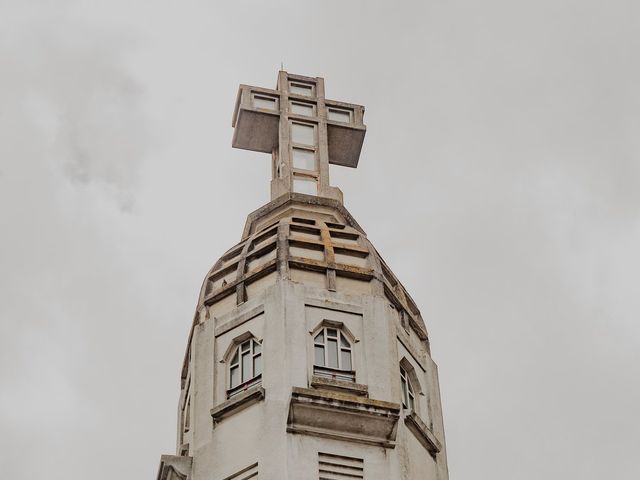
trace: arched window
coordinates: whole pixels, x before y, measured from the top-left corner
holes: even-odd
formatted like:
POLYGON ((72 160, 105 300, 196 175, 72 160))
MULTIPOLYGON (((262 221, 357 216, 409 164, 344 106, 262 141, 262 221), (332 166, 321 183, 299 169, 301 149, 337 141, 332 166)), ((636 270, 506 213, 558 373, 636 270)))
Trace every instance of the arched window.
POLYGON ((238 345, 229 363, 229 388, 228 396, 230 397, 260 382, 262 371, 262 359, 261 352, 262 346, 256 339, 251 338, 238 345))
POLYGON ((409 374, 406 369, 402 366, 400 366, 400 372, 402 392, 402 404, 405 409, 414 410, 415 404, 415 394, 411 379, 409 374))
POLYGON ((327 376, 343 380, 355 381, 355 376, 353 372, 352 353, 352 347, 350 342, 346 335, 342 330, 332 327, 324 327, 316 333, 314 340, 314 374, 318 375, 327 376))

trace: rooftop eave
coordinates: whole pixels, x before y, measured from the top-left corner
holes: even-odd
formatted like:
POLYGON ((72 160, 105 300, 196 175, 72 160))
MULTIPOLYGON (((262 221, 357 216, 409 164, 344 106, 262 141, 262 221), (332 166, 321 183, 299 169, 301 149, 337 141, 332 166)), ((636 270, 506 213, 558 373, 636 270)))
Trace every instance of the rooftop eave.
POLYGON ((363 229, 348 211, 341 202, 333 199, 304 194, 288 192, 256 210, 248 215, 243 232, 242 239, 246 238, 254 232, 254 227, 257 221, 265 216, 270 214, 279 209, 283 209, 289 206, 312 206, 314 205, 327 207, 335 209, 343 218, 346 224, 354 228, 366 236, 366 234, 363 229))

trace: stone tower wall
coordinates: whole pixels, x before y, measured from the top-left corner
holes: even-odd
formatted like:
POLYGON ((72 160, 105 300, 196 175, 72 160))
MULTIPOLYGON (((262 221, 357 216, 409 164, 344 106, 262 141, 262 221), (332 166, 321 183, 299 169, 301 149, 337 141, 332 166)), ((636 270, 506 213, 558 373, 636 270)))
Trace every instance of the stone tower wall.
POLYGON ((185 357, 178 413, 177 456, 165 456, 158 477, 221 480, 253 478, 276 479, 388 480, 448 479, 445 444, 436 364, 431 359, 427 331, 416 305, 364 235, 363 231, 341 205, 315 197, 293 194, 250 215, 242 242, 228 251, 206 276, 185 357), (324 327, 341 330, 351 346, 352 378, 329 374, 314 365, 314 334, 324 327), (230 362, 236 347, 251 338, 261 344, 262 375, 238 391, 230 389, 230 362), (408 373, 416 397, 413 408, 403 408, 400 366, 408 373), (172 468, 172 460, 183 463, 172 468))

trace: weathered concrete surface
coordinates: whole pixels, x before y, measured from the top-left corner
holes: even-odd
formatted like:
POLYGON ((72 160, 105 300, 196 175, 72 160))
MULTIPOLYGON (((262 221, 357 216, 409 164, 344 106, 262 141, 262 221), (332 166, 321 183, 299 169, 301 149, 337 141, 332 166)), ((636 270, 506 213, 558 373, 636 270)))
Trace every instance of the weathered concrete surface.
POLYGON ((421 314, 409 296, 361 231, 350 225, 344 209, 333 209, 316 199, 308 204, 298 195, 251 222, 248 235, 212 268, 203 286, 184 363, 179 418, 178 452, 193 457, 192 479, 222 479, 256 463, 260 478, 318 478, 318 453, 325 453, 362 459, 364 479, 447 479, 446 454, 436 367, 429 354, 427 334, 421 314), (313 332, 324 323, 343 328, 352 339, 353 383, 314 376, 313 332), (229 378, 229 358, 235 344, 251 337, 262 342, 263 371, 260 385, 228 400, 229 378), (401 409, 400 363, 412 369, 417 396, 414 411, 401 409), (220 283, 218 273, 226 271, 227 284, 220 283), (336 251, 340 252, 342 263, 336 262, 336 251), (185 429, 186 414, 190 417, 189 428, 185 429))

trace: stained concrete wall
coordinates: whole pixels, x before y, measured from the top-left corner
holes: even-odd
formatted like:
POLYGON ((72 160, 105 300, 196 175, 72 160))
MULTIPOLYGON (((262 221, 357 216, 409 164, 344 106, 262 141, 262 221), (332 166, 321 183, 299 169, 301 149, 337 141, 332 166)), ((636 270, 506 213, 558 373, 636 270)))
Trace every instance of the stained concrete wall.
POLYGON ((300 480, 319 478, 318 454, 340 457, 363 468, 344 467, 368 480, 448 480, 446 452, 437 368, 431 357, 426 327, 413 301, 365 237, 363 232, 343 207, 315 198, 302 201, 299 195, 282 202, 274 202, 249 217, 243 241, 231 249, 206 277, 184 364, 178 415, 177 455, 192 457, 190 480, 229 480, 251 478, 300 480), (313 331, 325 320, 342 323, 351 335, 355 383, 347 385, 338 383, 319 384, 313 370, 313 331), (250 334, 262 343, 263 370, 261 384, 229 399, 229 357, 236 342, 250 334), (416 395, 415 413, 401 408, 401 389, 399 368, 401 361, 411 371, 416 395), (296 387, 305 394, 294 402, 296 387), (302 420, 304 428, 295 428, 302 420), (330 418, 340 418, 338 425, 330 418))
MULTIPOLYGON (((192 423, 189 434, 189 455, 193 456, 192 479, 221 480, 257 461, 260 478, 318 479, 318 451, 364 459, 364 478, 371 480, 404 479, 446 479, 446 468, 440 468, 440 474, 433 458, 404 425, 402 419, 398 420, 396 447, 391 449, 340 440, 287 433, 286 428, 292 387, 308 387, 312 376, 313 352, 312 330, 325 319, 342 322, 358 340, 353 346, 353 359, 357 382, 368 386, 370 398, 400 403, 399 360, 405 357, 417 372, 423 394, 418 397, 417 412, 429 426, 433 422, 435 434, 444 442, 435 366, 424 345, 414 345, 411 353, 400 340, 398 332, 402 332, 406 343, 407 335, 396 316, 390 314, 389 302, 383 297, 335 292, 287 280, 279 280, 250 301, 229 312, 226 306, 218 311, 214 304, 209 310, 209 317, 197 326, 192 339, 190 372, 192 423), (265 398, 213 425, 210 410, 226 400, 228 381, 228 365, 222 359, 233 339, 249 331, 263 342, 263 385, 265 398), (215 337, 216 330, 262 305, 265 311, 215 337)), ((442 451, 440 463, 446 462, 442 451)))

